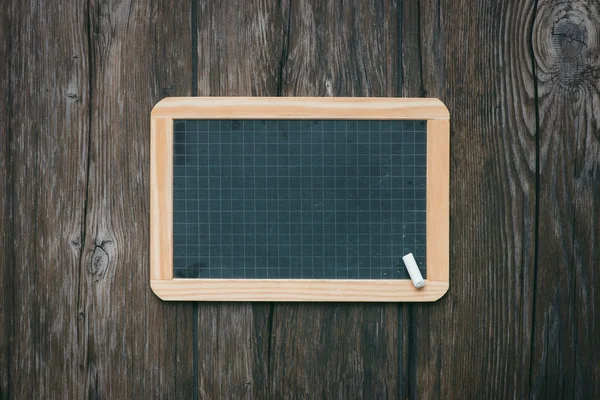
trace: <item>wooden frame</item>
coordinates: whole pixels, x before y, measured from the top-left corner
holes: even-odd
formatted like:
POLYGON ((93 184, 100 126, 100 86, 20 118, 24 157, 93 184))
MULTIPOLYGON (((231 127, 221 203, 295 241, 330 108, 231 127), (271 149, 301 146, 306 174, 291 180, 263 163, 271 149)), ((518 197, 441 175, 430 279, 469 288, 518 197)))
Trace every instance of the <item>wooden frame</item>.
POLYGON ((439 99, 403 98, 316 98, 189 97, 162 99, 151 112, 150 268, 151 288, 162 300, 223 301, 398 301, 435 301, 445 294, 449 286, 449 111, 439 99), (427 202, 426 241, 427 279, 424 288, 416 289, 410 280, 341 280, 189 279, 173 279, 173 204, 172 200, 173 180, 173 119, 402 119, 427 120, 427 202))

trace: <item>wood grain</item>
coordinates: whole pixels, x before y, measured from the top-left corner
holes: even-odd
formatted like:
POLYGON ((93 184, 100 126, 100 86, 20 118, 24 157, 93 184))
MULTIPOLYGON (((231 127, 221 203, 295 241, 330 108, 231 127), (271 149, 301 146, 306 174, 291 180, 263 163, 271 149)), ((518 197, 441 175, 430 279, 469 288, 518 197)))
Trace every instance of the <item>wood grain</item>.
MULTIPOLYGON (((10 372, 11 334, 13 326, 12 276, 14 276, 13 219, 12 212, 13 208, 12 199, 13 189, 12 172, 10 119, 11 87, 10 61, 0 62, 0 212, 0 398, 8 398, 10 372)), ((7 9, 0 17, 0 38, 9 38, 11 29, 12 5, 8 4, 7 9)), ((0 40, 0 60, 10 60, 12 55, 10 40, 0 40)))
POLYGON ((201 96, 274 96, 278 94, 280 60, 286 39, 284 25, 288 17, 288 9, 278 1, 270 0, 254 0, 235 5, 221 1, 197 1, 198 12, 197 19, 197 43, 198 65, 197 94, 201 96))
POLYGON ((0 109, 0 190, 0 232, 0 398, 195 398, 599 398, 599 261, 598 46, 598 5, 591 1, 514 1, 510 2, 429 0, 397 2, 270 1, 181 3, 176 6, 166 1, 4 2, 0 22, 0 109), (189 304, 160 302, 148 286, 149 110, 161 97, 195 95, 347 95, 439 97, 451 112, 450 292, 431 305, 337 304, 189 304))
MULTIPOLYGON (((397 344, 398 326, 397 307, 383 304, 319 304, 302 306, 295 304, 277 304, 272 315, 272 340, 270 346, 270 387, 273 398, 302 398, 315 396, 323 398, 396 398, 398 386, 397 378, 398 350, 397 344)), ((344 4, 333 1, 291 1, 289 22, 286 30, 289 36, 282 63, 281 93, 286 96, 392 96, 396 94, 396 5, 392 2, 367 1, 344 4)))
POLYGON ((98 2, 90 5, 89 14, 90 71, 88 76, 91 86, 89 155, 83 224, 82 253, 77 290, 80 319, 77 327, 85 393, 92 397, 166 397, 176 393, 183 397, 191 397, 193 393, 193 355, 191 351, 177 352, 192 346, 193 306, 165 305, 149 291, 149 141, 150 122, 148 115, 153 105, 164 94, 190 94, 191 70, 189 6, 178 7, 152 2, 98 2))
POLYGON ((434 307, 419 304, 402 305, 402 369, 407 371, 401 383, 402 397, 431 398, 523 398, 530 395, 529 377, 536 239, 536 151, 535 94, 529 47, 534 2, 489 3, 484 10, 465 1, 422 1, 417 4, 405 4, 402 10, 403 40, 408 46, 402 48, 402 96, 438 96, 449 108, 451 115, 450 277, 451 289, 434 307))
POLYGON ((273 398, 334 398, 345 399, 368 398, 397 399, 397 345, 398 341, 397 306, 390 304, 320 304, 316 303, 302 304, 274 304, 272 343, 270 349, 269 378, 273 398))
POLYGON ((600 107, 600 5, 596 2, 575 2, 539 1, 534 17, 532 36, 536 89, 538 97, 538 163, 539 183, 538 262, 535 278, 533 329, 530 376, 532 397, 560 398, 594 398, 600 393, 600 337, 597 321, 600 309, 600 107))
POLYGON ((396 3, 392 1, 352 1, 345 3, 330 1, 294 1, 287 1, 290 12, 286 29, 287 37, 282 58, 281 94, 285 96, 313 96, 388 97, 396 95, 397 41, 397 20, 396 3))
POLYGON ((2 387, 2 397, 25 398, 82 397, 85 375, 79 367, 82 355, 79 350, 77 325, 79 318, 76 287, 73 283, 79 280, 78 267, 81 248, 81 223, 83 219, 85 182, 89 95, 87 48, 85 18, 86 9, 79 4, 41 3, 15 3, 6 6, 10 21, 10 33, 1 38, 9 41, 10 58, 3 58, 3 63, 8 63, 9 79, 7 105, 10 117, 8 126, 4 125, 2 135, 8 140, 9 190, 4 196, 9 207, 7 224, 0 227, 9 235, 7 251, 1 250, 7 269, 1 270, 5 280, 3 297, 11 299, 5 305, 12 307, 10 323, 1 327, 9 339, 8 385, 2 387), (62 32, 59 40, 48 40, 49 32, 62 32), (63 26, 72 26, 72 30, 62 31, 63 26))

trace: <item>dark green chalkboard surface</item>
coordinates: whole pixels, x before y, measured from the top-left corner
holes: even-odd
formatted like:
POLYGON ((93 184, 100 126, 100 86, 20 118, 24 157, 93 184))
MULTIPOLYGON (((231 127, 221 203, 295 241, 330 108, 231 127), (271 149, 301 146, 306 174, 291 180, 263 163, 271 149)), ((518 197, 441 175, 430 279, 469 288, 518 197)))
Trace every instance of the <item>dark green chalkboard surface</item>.
POLYGON ((409 279, 402 260, 403 255, 412 252, 425 276, 426 216, 426 121, 287 120, 174 120, 173 212, 173 256, 174 276, 179 278, 306 279, 409 279))

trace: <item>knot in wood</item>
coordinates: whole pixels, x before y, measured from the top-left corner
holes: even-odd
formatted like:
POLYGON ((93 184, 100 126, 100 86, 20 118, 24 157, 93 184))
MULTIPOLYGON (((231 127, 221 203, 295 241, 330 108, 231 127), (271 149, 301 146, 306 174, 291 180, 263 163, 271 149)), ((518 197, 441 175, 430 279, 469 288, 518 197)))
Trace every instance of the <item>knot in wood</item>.
POLYGON ((533 37, 533 48, 541 79, 551 81, 570 91, 577 88, 594 85, 600 71, 599 64, 600 55, 598 45, 598 38, 600 22, 600 14, 598 6, 594 3, 582 2, 549 2, 540 7, 534 26, 533 37))
POLYGON ((94 275, 102 276, 108 266, 109 262, 109 257, 108 252, 104 249, 104 243, 100 245, 95 245, 94 249, 91 251, 91 255, 88 264, 87 269, 89 274, 94 275))
POLYGON ((66 95, 66 97, 73 101, 79 101, 79 97, 78 97, 77 93, 69 92, 66 95))
POLYGON ((584 21, 577 16, 572 14, 566 14, 556 19, 552 27, 552 43, 558 57, 565 61, 573 60, 581 55, 587 45, 588 39, 588 31, 584 21))
POLYGON ((81 241, 81 237, 78 235, 76 235, 69 239, 70 248, 71 247, 75 252, 79 253, 79 252, 81 249, 82 245, 81 241))

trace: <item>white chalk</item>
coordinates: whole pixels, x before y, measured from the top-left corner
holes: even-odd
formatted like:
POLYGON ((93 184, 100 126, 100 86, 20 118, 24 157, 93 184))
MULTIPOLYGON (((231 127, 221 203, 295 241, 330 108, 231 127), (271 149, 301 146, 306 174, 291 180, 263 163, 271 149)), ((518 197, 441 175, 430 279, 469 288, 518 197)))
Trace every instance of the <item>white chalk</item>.
POLYGON ((403 260, 414 286, 417 288, 422 288, 425 284, 424 280, 421 274, 415 259, 411 252, 403 257, 403 260))

